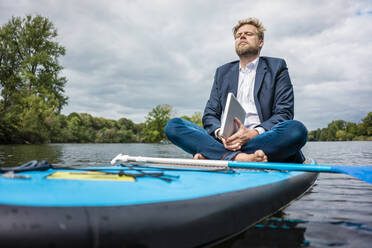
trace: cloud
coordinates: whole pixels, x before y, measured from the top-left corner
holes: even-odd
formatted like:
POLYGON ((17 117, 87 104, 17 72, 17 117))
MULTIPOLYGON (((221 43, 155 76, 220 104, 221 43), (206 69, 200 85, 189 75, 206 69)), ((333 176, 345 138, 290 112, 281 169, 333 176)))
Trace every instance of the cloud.
POLYGON ((234 53, 231 29, 239 19, 255 16, 262 20, 267 29, 262 55, 286 58, 295 91, 295 116, 311 129, 322 127, 334 119, 340 119, 357 122, 372 110, 372 85, 371 81, 372 31, 372 7, 369 1, 240 1, 146 1, 142 0, 132 1, 10 1, 0 0, 0 23, 4 25, 12 16, 23 16, 27 14, 40 14, 49 18, 57 27, 59 34, 58 40, 67 50, 67 55, 60 60, 65 69, 63 75, 67 77, 66 95, 69 96, 69 104, 64 108, 63 113, 78 112, 86 112, 98 116, 115 119, 125 117, 137 122, 142 122, 147 113, 158 104, 170 104, 179 115, 190 115, 197 111, 202 112, 209 95, 216 67, 237 58, 234 53))

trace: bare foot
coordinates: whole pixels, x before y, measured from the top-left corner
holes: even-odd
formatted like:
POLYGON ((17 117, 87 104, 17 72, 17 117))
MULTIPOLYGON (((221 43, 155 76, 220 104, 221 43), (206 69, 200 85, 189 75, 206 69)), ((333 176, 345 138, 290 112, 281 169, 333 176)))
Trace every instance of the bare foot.
POLYGON ((240 153, 237 154, 234 159, 236 161, 256 162, 268 162, 268 161, 267 157, 262 150, 257 150, 254 154, 240 153))
POLYGON ((206 159, 202 154, 198 153, 196 153, 193 158, 194 159, 206 159))

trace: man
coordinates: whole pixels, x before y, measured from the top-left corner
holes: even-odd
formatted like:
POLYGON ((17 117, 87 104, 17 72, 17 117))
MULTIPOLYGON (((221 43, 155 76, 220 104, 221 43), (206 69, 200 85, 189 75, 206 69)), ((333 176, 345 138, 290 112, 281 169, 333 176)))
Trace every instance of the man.
POLYGON ((286 64, 283 59, 259 56, 264 43, 264 33, 265 29, 257 18, 249 18, 244 20, 240 20, 233 30, 236 52, 239 57, 239 61, 231 62, 217 68, 211 94, 204 111, 203 120, 204 129, 188 121, 178 118, 171 119, 165 128, 166 135, 170 141, 193 155, 195 159, 218 159, 242 161, 275 162, 303 162, 304 158, 300 150, 305 145, 307 138, 307 130, 303 124, 293 119, 294 109, 294 100, 293 89, 286 64), (243 124, 236 118, 234 118, 239 130, 230 137, 221 137, 219 132, 221 124, 221 118, 229 91, 235 95, 247 113, 243 124))

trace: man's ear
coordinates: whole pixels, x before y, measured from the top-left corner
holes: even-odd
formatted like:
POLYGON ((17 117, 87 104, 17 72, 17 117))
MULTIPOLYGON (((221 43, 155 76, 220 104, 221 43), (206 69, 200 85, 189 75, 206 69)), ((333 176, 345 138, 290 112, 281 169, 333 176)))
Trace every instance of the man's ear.
POLYGON ((262 40, 260 40, 259 43, 259 47, 261 50, 264 44, 264 41, 262 40))

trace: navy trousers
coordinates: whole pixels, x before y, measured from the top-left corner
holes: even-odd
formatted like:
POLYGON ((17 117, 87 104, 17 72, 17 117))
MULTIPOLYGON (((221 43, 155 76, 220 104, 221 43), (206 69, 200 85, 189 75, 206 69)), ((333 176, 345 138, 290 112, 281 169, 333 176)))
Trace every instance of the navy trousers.
POLYGON ((228 151, 221 142, 217 139, 208 134, 206 130, 199 126, 189 121, 179 118, 172 118, 167 124, 165 128, 165 133, 170 141, 185 151, 193 155, 199 153, 208 159, 221 160, 231 160, 240 152, 251 154, 258 150, 263 150, 270 162, 290 162, 301 163, 304 161, 304 157, 300 151, 307 141, 307 129, 301 122, 294 120, 290 120, 278 123, 272 129, 261 134, 255 137, 242 146, 241 150, 237 151, 228 151))

